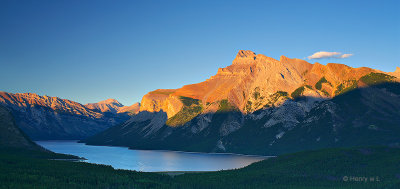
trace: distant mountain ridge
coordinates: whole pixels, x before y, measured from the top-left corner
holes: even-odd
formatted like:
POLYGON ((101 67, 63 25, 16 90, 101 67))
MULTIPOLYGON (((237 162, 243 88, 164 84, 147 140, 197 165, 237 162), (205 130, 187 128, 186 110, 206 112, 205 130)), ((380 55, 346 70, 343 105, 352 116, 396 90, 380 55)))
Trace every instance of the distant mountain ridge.
POLYGON ((118 109, 117 113, 126 113, 130 115, 134 115, 138 113, 140 109, 140 103, 136 102, 138 103, 135 103, 130 106, 124 106, 118 109))
POLYGON ((114 99, 106 99, 108 100, 101 101, 97 103, 91 103, 85 104, 85 108, 86 107, 90 109, 98 110, 102 112, 121 113, 126 113, 134 114, 138 113, 140 107, 140 103, 134 103, 133 105, 129 106, 125 106, 121 104, 121 103, 114 99))
POLYGON ((85 104, 85 108, 86 107, 90 109, 97 109, 101 111, 102 112, 108 112, 117 113, 119 108, 123 107, 123 105, 121 103, 114 99, 106 99, 108 100, 101 101, 97 103, 91 103, 85 104))
POLYGON ((56 97, 42 96, 32 93, 14 93, 0 92, 0 104, 9 109, 14 115, 17 125, 30 137, 35 140, 60 139, 81 139, 92 135, 114 125, 121 123, 129 119, 128 115, 124 113, 113 115, 109 115, 105 113, 88 108, 81 104, 73 101, 56 97))
POLYGON ((203 82, 184 86, 178 89, 159 89, 148 93, 142 98, 140 112, 122 125, 113 127, 86 140, 87 144, 127 146, 140 149, 157 149, 214 152, 228 152, 269 155, 310 149, 360 144, 367 145, 400 143, 400 138, 389 133, 399 133, 400 118, 400 106, 398 69, 394 72, 385 72, 367 67, 353 68, 342 64, 330 63, 324 66, 318 63, 312 64, 300 59, 293 59, 282 56, 278 60, 249 51, 240 50, 231 65, 218 70, 217 74, 203 82), (360 128, 367 129, 358 131, 366 135, 347 136, 346 132, 356 132, 360 128), (374 135, 382 141, 373 141, 369 138, 374 135), (349 108, 347 103, 356 103, 349 108), (303 125, 310 125, 306 129, 303 125))
POLYGON ((88 117, 93 117, 97 118, 102 116, 100 113, 89 110, 79 103, 65 99, 57 98, 59 97, 40 96, 34 93, 14 93, 0 92, 0 103, 1 103, 8 107, 25 107, 25 108, 33 106, 40 106, 50 108, 53 110, 61 112, 74 114, 81 115, 88 117))

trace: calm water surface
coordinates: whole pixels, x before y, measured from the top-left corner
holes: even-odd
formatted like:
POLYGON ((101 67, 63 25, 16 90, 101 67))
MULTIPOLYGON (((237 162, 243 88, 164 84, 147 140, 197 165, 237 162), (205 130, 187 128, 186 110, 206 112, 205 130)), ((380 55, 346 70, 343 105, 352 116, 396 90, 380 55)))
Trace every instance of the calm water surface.
POLYGON ((54 152, 61 153, 70 154, 86 158, 85 162, 100 164, 110 165, 114 168, 149 172, 160 171, 213 171, 240 168, 269 157, 264 156, 250 156, 231 154, 196 153, 178 152, 173 151, 143 150, 133 150, 123 147, 95 146, 86 145, 82 143, 77 143, 77 141, 36 141, 36 143, 54 152))

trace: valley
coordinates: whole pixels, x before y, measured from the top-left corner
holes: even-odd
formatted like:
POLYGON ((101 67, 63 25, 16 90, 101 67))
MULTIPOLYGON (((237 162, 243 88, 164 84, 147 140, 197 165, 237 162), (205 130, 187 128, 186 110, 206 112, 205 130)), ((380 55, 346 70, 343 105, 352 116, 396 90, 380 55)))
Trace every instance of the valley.
POLYGON ((396 188, 400 186, 399 172, 400 168, 398 161, 400 157, 400 147, 366 147, 338 148, 308 151, 282 155, 255 163, 240 169, 201 173, 197 172, 171 173, 166 172, 154 173, 121 170, 117 170, 109 166, 79 162, 80 158, 76 156, 59 154, 46 150, 37 145, 24 135, 13 122, 13 118, 10 112, 0 106, 0 131, 13 131, 7 136, 19 142, 11 143, 1 141, 0 152, 0 180, 4 188, 128 188, 267 188, 286 188, 290 187, 315 188, 396 188), (364 182, 355 181, 354 177, 370 178, 364 182), (76 161, 63 161, 68 159, 76 161))
MULTIPOLYGON (((116 170, 109 166, 77 162, 53 160, 48 159, 55 159, 54 155, 43 155, 43 152, 0 149, 0 180, 3 188, 29 188, 33 187, 44 188, 172 188, 208 188, 212 189, 229 188, 337 188, 365 189, 372 188, 398 188, 400 184, 399 173, 400 168, 398 162, 400 152, 399 148, 379 147, 358 147, 356 148, 340 148, 301 152, 293 154, 288 154, 262 161, 241 169, 202 173, 191 173, 168 175, 168 173, 151 173, 121 170, 116 170), (367 181, 356 181, 343 178, 366 177, 367 181)), ((67 158, 60 155, 56 158, 67 158)))
POLYGON ((333 1, 309 0, 298 1, 256 0, 211 0, 193 1, 171 0, 132 1, 88 0, 80 1, 58 0, 0 0, 0 189, 283 189, 400 189, 400 0, 337 0, 333 1))

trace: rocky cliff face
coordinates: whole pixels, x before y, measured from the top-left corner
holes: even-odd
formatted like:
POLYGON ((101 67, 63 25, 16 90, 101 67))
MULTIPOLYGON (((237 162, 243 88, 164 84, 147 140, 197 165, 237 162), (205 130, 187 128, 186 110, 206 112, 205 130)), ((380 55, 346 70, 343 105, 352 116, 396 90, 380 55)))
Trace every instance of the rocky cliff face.
POLYGON ((126 115, 120 115, 114 116, 105 114, 99 111, 95 111, 86 107, 79 103, 65 99, 61 99, 57 97, 41 96, 31 93, 18 93, 14 94, 5 92, 0 92, 0 105, 2 105, 10 110, 14 116, 17 124, 28 136, 35 140, 54 139, 81 139, 90 136, 107 128, 127 120, 130 117, 126 115))
POLYGON ((263 55, 257 55, 250 51, 239 51, 231 66, 219 69, 216 75, 201 83, 189 85, 173 90, 157 90, 149 93, 143 97, 139 113, 124 124, 114 127, 86 140, 88 144, 127 146, 138 149, 158 149, 215 152, 228 152, 271 155, 309 149, 339 146, 396 144, 400 142, 399 114, 400 88, 397 72, 387 73, 369 68, 352 68, 346 65, 333 63, 322 65, 318 63, 312 64, 300 59, 293 59, 282 56, 279 61, 263 55))
POLYGON ((400 78, 400 67, 396 67, 396 68, 395 72, 392 72, 389 74, 398 78, 400 78))
POLYGON ((175 90, 167 89, 161 89, 150 92, 143 97, 141 102, 140 111, 155 112, 161 112, 161 111, 166 113, 168 117, 172 117, 174 115, 179 112, 182 107, 182 103, 179 99, 179 96, 174 95, 172 94, 176 91, 175 90))

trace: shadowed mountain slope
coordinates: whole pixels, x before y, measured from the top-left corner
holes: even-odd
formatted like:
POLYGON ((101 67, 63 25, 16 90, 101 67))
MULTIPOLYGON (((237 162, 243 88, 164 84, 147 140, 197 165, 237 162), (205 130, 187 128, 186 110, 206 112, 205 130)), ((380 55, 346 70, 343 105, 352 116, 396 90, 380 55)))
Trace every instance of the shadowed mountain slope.
POLYGON ((33 142, 18 128, 12 115, 6 108, 0 105, 0 147, 3 148, 21 148, 35 150, 39 150, 44 151, 44 150, 33 142))

